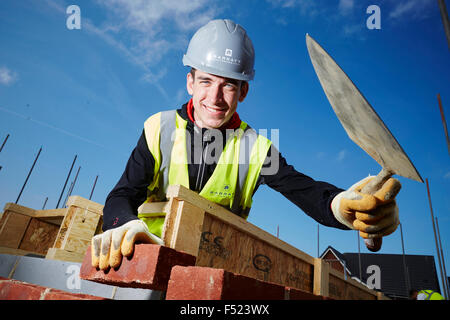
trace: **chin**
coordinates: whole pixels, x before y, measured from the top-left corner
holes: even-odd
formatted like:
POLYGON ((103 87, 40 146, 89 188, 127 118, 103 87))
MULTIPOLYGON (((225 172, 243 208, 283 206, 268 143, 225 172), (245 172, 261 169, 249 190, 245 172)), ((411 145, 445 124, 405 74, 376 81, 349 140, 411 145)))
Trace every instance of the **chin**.
POLYGON ((220 122, 208 122, 206 123, 207 127, 213 129, 217 129, 223 126, 224 122, 222 121, 220 122))

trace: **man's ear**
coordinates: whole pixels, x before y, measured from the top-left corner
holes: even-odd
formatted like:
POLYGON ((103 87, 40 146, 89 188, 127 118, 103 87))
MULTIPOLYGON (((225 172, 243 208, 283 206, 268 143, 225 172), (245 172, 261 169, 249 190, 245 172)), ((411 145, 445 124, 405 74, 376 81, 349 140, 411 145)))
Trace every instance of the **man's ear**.
POLYGON ((239 102, 243 102, 247 95, 249 90, 249 83, 247 81, 243 81, 245 82, 242 82, 240 90, 239 102))
POLYGON ((191 73, 189 73, 191 72, 187 73, 186 83, 186 87, 189 94, 190 95, 192 96, 193 95, 193 91, 194 79, 191 73))

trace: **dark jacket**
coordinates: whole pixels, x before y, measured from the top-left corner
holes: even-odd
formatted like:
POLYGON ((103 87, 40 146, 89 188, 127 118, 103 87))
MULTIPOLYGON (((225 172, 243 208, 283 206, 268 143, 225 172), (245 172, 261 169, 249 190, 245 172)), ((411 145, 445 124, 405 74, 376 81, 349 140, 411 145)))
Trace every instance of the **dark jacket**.
MULTIPOLYGON (((260 184, 265 184, 282 194, 320 224, 341 229, 348 230, 348 228, 337 221, 334 217, 331 210, 331 202, 335 195, 343 190, 325 182, 317 181, 295 170, 293 166, 289 165, 273 144, 268 153, 268 158, 272 154, 279 157, 279 168, 277 173, 270 175, 260 175, 255 188, 255 193, 260 184)), ((103 211, 103 231, 120 226, 132 220, 137 219, 137 208, 147 199, 147 189, 153 178, 155 161, 148 148, 144 132, 143 132, 127 163, 125 170, 117 184, 107 197, 103 211)), ((216 164, 199 165, 197 161, 189 161, 188 165, 190 189, 200 191, 214 171, 216 164)), ((183 119, 187 120, 187 130, 191 135, 198 134, 203 134, 205 130, 200 130, 189 118, 187 114, 187 103, 176 111, 183 119)), ((194 152, 188 149, 188 157, 193 157, 194 152)), ((264 165, 269 166, 270 162, 264 165)))

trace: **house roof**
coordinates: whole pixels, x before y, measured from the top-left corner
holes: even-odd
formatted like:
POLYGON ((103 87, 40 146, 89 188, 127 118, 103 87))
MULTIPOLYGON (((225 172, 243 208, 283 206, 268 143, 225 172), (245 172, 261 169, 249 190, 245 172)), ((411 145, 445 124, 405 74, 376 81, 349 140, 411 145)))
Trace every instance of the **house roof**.
POLYGON ((359 258, 361 259, 361 277, 362 282, 367 283, 367 279, 371 276, 372 272, 368 271, 369 266, 375 265, 380 268, 381 282, 381 291, 389 296, 396 297, 409 297, 409 289, 430 289, 440 292, 434 257, 427 255, 405 255, 397 254, 349 253, 341 253, 330 246, 321 254, 321 259, 329 249, 338 259, 345 262, 346 267, 350 270, 352 276, 360 277, 359 258), (406 285, 409 281, 409 286, 406 285))
POLYGON ((320 256, 321 260, 322 259, 326 256, 327 253, 331 251, 338 261, 341 263, 342 267, 346 269, 348 274, 351 276, 353 275, 352 271, 350 270, 344 255, 337 250, 332 247, 333 246, 328 246, 320 256))

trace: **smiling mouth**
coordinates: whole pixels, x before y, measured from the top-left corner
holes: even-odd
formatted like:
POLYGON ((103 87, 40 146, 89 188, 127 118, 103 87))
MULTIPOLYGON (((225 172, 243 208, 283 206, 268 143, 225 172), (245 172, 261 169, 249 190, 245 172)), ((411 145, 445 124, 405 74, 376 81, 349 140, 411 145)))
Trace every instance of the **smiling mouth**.
POLYGON ((204 109, 206 109, 210 114, 217 115, 221 115, 225 114, 227 110, 226 108, 212 107, 204 105, 202 105, 204 109))

